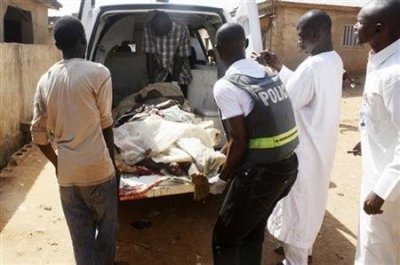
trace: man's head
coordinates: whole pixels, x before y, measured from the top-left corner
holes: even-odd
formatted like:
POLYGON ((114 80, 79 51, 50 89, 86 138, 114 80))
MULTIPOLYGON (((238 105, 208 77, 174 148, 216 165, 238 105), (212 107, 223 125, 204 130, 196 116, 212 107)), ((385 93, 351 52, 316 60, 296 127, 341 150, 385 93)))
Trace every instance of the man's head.
POLYGON ((172 22, 170 18, 167 13, 160 11, 156 11, 150 23, 151 30, 153 31, 156 36, 163 36, 167 34, 170 30, 172 26, 172 22))
POLYGON ((245 58, 245 50, 247 45, 247 41, 245 36, 244 29, 239 24, 233 23, 224 23, 218 30, 216 34, 216 47, 218 51, 220 57, 222 61, 226 66, 230 66, 234 62, 241 59, 245 58))
POLYGON ((65 54, 67 53, 75 57, 84 58, 86 47, 86 39, 84 29, 80 21, 72 16, 65 16, 58 19, 55 24, 54 29, 54 33, 55 43, 58 49, 59 49, 65 54))
POLYGON ((331 45, 331 29, 332 23, 330 18, 328 14, 320 10, 310 10, 303 15, 299 20, 297 27, 298 41, 300 46, 305 52, 309 54, 313 54, 320 49, 325 50, 324 46, 331 45))
POLYGON ((357 17, 357 22, 354 27, 360 43, 369 43, 375 52, 378 52, 395 41, 400 38, 399 16, 400 14, 400 0, 375 0, 370 2, 361 9, 357 17))

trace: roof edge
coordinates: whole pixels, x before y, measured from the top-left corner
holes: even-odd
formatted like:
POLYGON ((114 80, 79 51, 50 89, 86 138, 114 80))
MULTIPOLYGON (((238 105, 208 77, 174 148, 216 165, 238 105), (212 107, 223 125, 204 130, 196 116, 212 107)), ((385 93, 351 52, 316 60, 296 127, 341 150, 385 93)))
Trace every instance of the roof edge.
POLYGON ((313 8, 313 9, 317 8, 327 10, 348 11, 357 11, 361 9, 361 7, 357 6, 349 6, 333 4, 329 4, 309 3, 303 3, 291 1, 281 1, 269 0, 274 6, 275 7, 283 6, 290 7, 309 8, 313 8))
POLYGON ((62 8, 62 4, 60 3, 56 0, 34 0, 37 2, 41 3, 46 6, 47 6, 48 9, 53 9, 57 10, 61 8, 62 8))

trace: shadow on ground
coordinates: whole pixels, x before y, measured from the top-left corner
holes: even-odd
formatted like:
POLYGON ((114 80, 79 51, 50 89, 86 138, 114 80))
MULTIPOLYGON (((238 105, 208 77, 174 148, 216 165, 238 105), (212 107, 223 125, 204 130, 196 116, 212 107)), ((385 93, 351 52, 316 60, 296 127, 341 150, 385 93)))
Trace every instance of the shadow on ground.
POLYGON ((204 203, 193 201, 192 194, 180 195, 142 200, 138 201, 120 203, 119 213, 120 219, 120 229, 117 254, 117 260, 130 262, 130 264, 141 265, 145 265, 149 264, 156 265, 179 265, 212 264, 211 259, 211 238, 213 226, 217 216, 223 197, 211 197, 204 203))
POLYGON ((13 166, 2 169, 0 180, 0 203, 1 207, 0 222, 0 230, 1 232, 15 212, 23 202, 27 194, 48 161, 40 152, 35 152, 35 148, 33 145, 29 145, 21 149, 23 154, 15 161, 13 166))
MULTIPOLYGON (((313 247, 313 264, 322 265, 349 265, 354 263, 355 247, 348 238, 356 239, 356 236, 333 216, 327 211, 326 211, 323 225, 321 230, 313 247)), ((283 256, 278 255, 272 251, 276 247, 280 246, 279 241, 275 240, 271 235, 266 235, 266 246, 264 246, 265 260, 264 265, 274 265, 283 260, 283 256)))
MULTIPOLYGON (((120 203, 119 213, 120 219, 120 229, 117 254, 117 260, 124 261, 137 265, 212 265, 211 244, 212 229, 222 201, 223 197, 210 197, 206 203, 193 202, 192 195, 188 194, 120 203)), ((314 264, 323 265, 329 265, 352 264, 355 248, 348 238, 354 238, 356 236, 327 211, 326 213, 323 226, 314 248, 314 264)), ((272 265, 283 259, 272 251, 280 243, 267 234, 264 246, 264 265, 272 265)))

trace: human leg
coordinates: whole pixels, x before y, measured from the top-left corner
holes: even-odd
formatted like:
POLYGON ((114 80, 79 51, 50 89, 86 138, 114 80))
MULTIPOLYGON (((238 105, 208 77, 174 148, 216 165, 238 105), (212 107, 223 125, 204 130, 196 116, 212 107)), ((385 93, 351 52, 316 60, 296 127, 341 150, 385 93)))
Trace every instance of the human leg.
POLYGON ((241 241, 251 228, 258 223, 258 218, 250 218, 254 217, 252 210, 250 199, 250 193, 252 189, 251 185, 244 185, 237 176, 232 180, 223 204, 220 211, 217 221, 214 227, 212 244, 213 250, 214 265, 239 265, 239 248, 241 241))
POLYGON ((268 218, 276 204, 282 197, 286 196, 295 181, 297 174, 297 159, 294 155, 292 159, 271 165, 268 167, 253 167, 243 171, 235 176, 230 186, 215 227, 213 237, 213 246, 214 262, 216 265, 223 264, 241 264, 252 265, 261 263, 262 244, 264 239, 264 229, 268 218))
POLYGON ((251 265, 259 265, 261 262, 261 248, 264 237, 263 225, 265 225, 267 214, 264 208, 258 204, 257 194, 255 191, 257 184, 252 175, 246 170, 237 174, 233 179, 223 204, 216 224, 214 228, 213 239, 213 243, 214 265, 238 265, 242 264, 251 265), (257 229, 258 226, 262 229, 257 229))
POLYGON ((116 186, 116 178, 110 180, 101 184, 81 189, 86 202, 93 211, 95 225, 98 232, 95 240, 96 264, 107 265, 113 264, 115 255, 116 244, 118 225, 118 204, 117 196, 115 192, 116 186))
POLYGON ((70 233, 74 252, 75 260, 77 265, 95 265, 96 258, 95 255, 95 224, 92 212, 86 204, 80 192, 79 187, 60 187, 60 192, 62 207, 70 233))
POLYGON ((282 263, 285 265, 307 265, 308 263, 308 257, 309 249, 304 249, 295 247, 291 245, 284 243, 283 246, 285 255, 285 259, 282 263))

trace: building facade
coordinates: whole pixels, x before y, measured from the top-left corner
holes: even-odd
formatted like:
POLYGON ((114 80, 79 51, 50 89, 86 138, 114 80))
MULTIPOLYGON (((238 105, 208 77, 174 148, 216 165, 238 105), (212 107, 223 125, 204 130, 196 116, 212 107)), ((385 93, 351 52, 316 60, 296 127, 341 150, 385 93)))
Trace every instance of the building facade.
POLYGON ((299 18, 306 12, 313 9, 319 9, 327 12, 330 16, 333 22, 332 31, 332 37, 334 48, 340 55, 343 59, 345 70, 352 74, 365 73, 369 49, 368 45, 359 45, 356 37, 354 33, 353 26, 356 22, 356 17, 364 1, 331 1, 295 0, 291 1, 279 0, 268 0, 259 4, 259 10, 261 27, 263 34, 264 47, 278 54, 284 64, 294 69, 305 59, 307 55, 299 49, 296 27, 299 18))
POLYGON ((53 42, 49 45, 50 41, 48 23, 48 8, 58 9, 61 5, 56 1, 34 0, 0 0, 0 7, 0 123, 0 168, 4 167, 13 153, 19 149, 24 142, 23 135, 21 131, 21 124, 28 124, 32 116, 33 96, 36 89, 36 85, 40 77, 47 69, 52 64, 61 59, 61 54, 54 46, 53 42))

